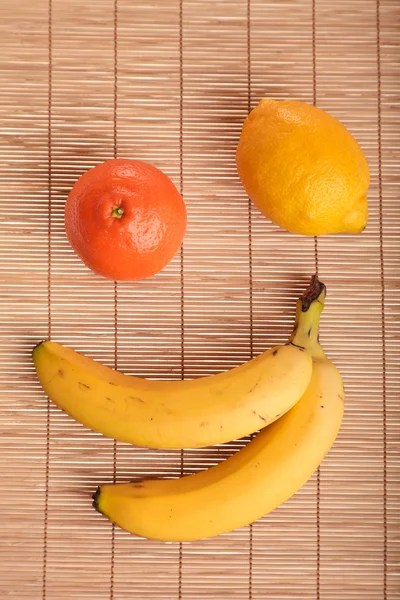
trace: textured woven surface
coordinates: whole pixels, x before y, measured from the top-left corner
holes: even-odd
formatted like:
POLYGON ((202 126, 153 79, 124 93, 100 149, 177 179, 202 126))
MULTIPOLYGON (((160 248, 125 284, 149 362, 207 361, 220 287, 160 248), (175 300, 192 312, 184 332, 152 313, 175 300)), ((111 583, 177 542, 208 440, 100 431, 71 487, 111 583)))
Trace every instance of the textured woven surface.
POLYGON ((399 499, 399 261, 400 7, 395 0, 297 0, 277 2, 262 0, 86 0, 2 0, 0 7, 0 280, 1 284, 0 397, 0 597, 35 600, 92 599, 211 600, 234 599, 397 600, 400 596, 399 499), (145 541, 115 529, 91 508, 90 496, 98 482, 127 480, 139 474, 172 477, 208 467, 234 452, 245 440, 218 448, 180 452, 158 452, 115 443, 80 426, 47 402, 36 379, 30 355, 34 343, 50 336, 126 372, 161 378, 193 377, 227 369, 287 337, 293 320, 295 301, 317 266, 329 292, 321 336, 325 349, 344 375, 347 396, 345 421, 336 445, 312 480, 284 506, 250 527, 210 540, 180 545, 145 541), (365 149, 371 169, 370 222, 363 235, 320 238, 316 254, 313 240, 291 235, 273 226, 250 206, 236 175, 234 154, 243 118, 262 96, 313 101, 344 122, 365 149), (182 190, 188 208, 189 224, 183 250, 163 272, 150 280, 116 286, 88 271, 70 249, 63 228, 63 208, 68 190, 85 169, 113 155, 146 159, 168 173, 182 190))

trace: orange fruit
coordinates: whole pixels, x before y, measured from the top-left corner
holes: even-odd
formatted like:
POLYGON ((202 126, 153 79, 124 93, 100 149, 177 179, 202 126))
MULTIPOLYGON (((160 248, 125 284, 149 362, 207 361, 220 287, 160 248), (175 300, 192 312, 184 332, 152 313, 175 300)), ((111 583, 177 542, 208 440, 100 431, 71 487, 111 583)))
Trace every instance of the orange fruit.
POLYGON ((367 161, 358 143, 340 122, 322 110, 303 102, 290 100, 279 101, 263 99, 249 115, 244 123, 236 155, 238 173, 249 196, 261 212, 277 225, 291 232, 306 235, 318 235, 344 232, 359 233, 365 228, 368 218, 367 192, 370 180, 367 161))
POLYGON ((73 248, 87 266, 100 275, 117 280, 130 280, 146 278, 162 270, 178 251, 185 233, 187 218, 185 204, 180 194, 168 176, 154 166, 138 160, 114 159, 100 164, 84 173, 74 185, 68 197, 65 208, 65 224, 67 236, 73 248))

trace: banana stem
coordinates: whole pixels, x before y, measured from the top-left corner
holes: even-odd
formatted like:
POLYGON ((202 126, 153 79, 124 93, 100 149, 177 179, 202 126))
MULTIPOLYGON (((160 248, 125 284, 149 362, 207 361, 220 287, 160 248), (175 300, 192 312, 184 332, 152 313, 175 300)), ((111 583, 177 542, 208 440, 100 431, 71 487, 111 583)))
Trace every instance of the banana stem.
POLYGON ((324 284, 318 280, 317 275, 313 275, 309 286, 297 302, 296 307, 296 317, 293 332, 289 339, 290 343, 308 350, 314 358, 326 358, 319 341, 319 327, 320 315, 324 307, 324 303, 326 292, 326 288, 324 284))

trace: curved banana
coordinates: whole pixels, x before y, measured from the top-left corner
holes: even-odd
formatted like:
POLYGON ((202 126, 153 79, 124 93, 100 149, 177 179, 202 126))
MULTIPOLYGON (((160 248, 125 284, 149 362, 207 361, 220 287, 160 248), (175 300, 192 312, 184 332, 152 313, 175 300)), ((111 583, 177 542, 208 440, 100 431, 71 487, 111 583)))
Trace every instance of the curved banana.
POLYGON ((344 393, 341 377, 337 369, 325 356, 318 342, 318 322, 304 334, 303 323, 311 312, 319 312, 322 307, 324 293, 322 289, 318 299, 313 301, 307 312, 302 312, 310 300, 310 296, 298 305, 298 330, 303 334, 295 338, 310 349, 313 357, 313 371, 310 383, 303 397, 289 412, 256 436, 247 446, 222 463, 203 472, 173 480, 147 480, 136 483, 104 485, 99 487, 94 497, 95 508, 125 530, 147 538, 169 541, 189 541, 214 536, 248 524, 273 510, 290 497, 306 482, 319 465, 335 440, 341 424, 344 405, 344 393))
MULTIPOLYGON (((311 358, 298 341, 300 330, 291 342, 271 349, 246 363, 227 372, 207 377, 182 381, 157 381, 124 375, 54 342, 44 341, 34 349, 33 358, 40 383, 51 400, 58 406, 79 422, 96 431, 118 440, 138 445, 157 448, 203 447, 243 437, 268 425, 290 409, 300 399, 311 378, 312 366, 311 358)), ((309 319, 299 326, 304 329, 309 327, 309 319)))

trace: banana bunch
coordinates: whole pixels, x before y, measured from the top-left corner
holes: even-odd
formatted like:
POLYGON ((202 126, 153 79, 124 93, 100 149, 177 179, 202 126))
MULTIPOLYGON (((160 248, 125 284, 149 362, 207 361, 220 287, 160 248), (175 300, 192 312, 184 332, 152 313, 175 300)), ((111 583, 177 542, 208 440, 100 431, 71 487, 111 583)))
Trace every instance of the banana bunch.
POLYGON ((58 344, 47 341, 35 347, 33 357, 40 382, 51 400, 77 420, 91 428, 113 438, 150 447, 176 448, 199 447, 225 442, 261 430, 246 446, 229 459, 205 471, 173 480, 149 480, 126 484, 100 485, 94 496, 94 507, 123 529, 146 538, 167 541, 188 541, 214 536, 248 524, 273 510, 290 497, 309 479, 333 444, 341 425, 344 406, 344 392, 340 373, 325 355, 318 341, 320 314, 324 306, 325 286, 314 276, 309 288, 298 301, 294 330, 287 343, 271 349, 241 366, 221 374, 189 381, 163 382, 127 376, 112 370, 58 344))

